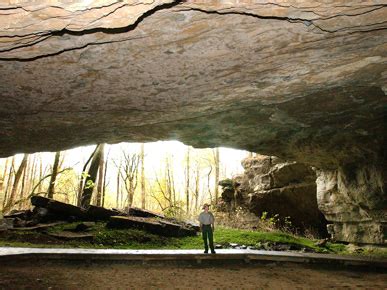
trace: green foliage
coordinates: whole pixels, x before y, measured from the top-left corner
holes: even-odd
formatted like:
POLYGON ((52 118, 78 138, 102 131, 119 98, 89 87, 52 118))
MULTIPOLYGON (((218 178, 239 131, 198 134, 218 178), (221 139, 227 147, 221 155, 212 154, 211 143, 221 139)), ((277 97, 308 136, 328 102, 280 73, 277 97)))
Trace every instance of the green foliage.
POLYGON ((278 230, 289 233, 294 232, 294 227, 290 216, 287 216, 283 218, 278 214, 275 214, 269 217, 269 213, 265 211, 266 212, 263 212, 260 218, 260 220, 263 224, 267 224, 267 227, 276 230, 278 230))
POLYGON ((234 187, 234 183, 232 179, 228 178, 220 181, 219 182, 218 184, 223 187, 228 187, 232 188, 234 187))
POLYGON ((85 179, 88 177, 90 177, 90 174, 89 176, 88 172, 83 171, 81 174, 81 176, 84 180, 85 179))
MULTIPOLYGON (((49 247, 103 248, 130 249, 203 249, 202 240, 200 234, 193 237, 178 238, 164 237, 133 229, 110 229, 105 227, 105 223, 101 222, 96 224, 89 231, 94 234, 94 240, 89 242, 81 241, 61 241, 50 237, 46 234, 42 232, 26 231, 12 231, 9 236, 3 234, 0 238, 0 246, 49 247)), ((217 227, 215 231, 214 236, 215 243, 227 246, 230 243, 237 243, 241 245, 260 247, 264 244, 282 244, 291 245, 297 249, 305 248, 310 249, 316 252, 343 254, 348 254, 346 246, 342 244, 330 243, 328 242, 325 247, 320 247, 315 245, 316 241, 282 232, 264 232, 248 230, 243 230, 217 227)), ((78 223, 70 223, 72 224, 58 225, 47 230, 48 233, 52 233, 74 229, 78 223)), ((386 251, 372 251, 370 250, 362 254, 375 255, 382 255, 386 256, 386 251)))
POLYGON ((91 180, 87 180, 85 184, 85 188, 84 186, 85 189, 94 188, 95 185, 93 181, 91 180))

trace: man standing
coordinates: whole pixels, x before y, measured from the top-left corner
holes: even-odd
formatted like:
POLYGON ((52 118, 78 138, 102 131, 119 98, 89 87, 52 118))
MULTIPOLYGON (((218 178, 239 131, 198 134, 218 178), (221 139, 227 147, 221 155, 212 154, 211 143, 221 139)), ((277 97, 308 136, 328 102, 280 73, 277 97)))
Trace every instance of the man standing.
POLYGON ((198 218, 199 222, 200 222, 200 226, 204 243, 205 250, 204 253, 208 253, 208 241, 211 251, 211 253, 214 254, 216 253, 214 249, 213 239, 214 223, 215 220, 213 215, 209 210, 209 204, 204 204, 203 207, 203 212, 201 212, 198 218))

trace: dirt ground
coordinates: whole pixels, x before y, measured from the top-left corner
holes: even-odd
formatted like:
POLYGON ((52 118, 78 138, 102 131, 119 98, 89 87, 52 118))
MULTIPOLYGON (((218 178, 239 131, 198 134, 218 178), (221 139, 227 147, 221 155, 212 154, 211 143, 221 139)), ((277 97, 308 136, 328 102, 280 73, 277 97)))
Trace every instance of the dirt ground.
POLYGON ((36 263, 4 265, 0 265, 0 289, 266 289, 373 289, 387 289, 387 274, 382 271, 350 270, 331 269, 308 265, 283 264, 279 265, 274 264, 258 265, 196 266, 158 265, 102 264, 69 263, 53 262, 37 262, 36 263))

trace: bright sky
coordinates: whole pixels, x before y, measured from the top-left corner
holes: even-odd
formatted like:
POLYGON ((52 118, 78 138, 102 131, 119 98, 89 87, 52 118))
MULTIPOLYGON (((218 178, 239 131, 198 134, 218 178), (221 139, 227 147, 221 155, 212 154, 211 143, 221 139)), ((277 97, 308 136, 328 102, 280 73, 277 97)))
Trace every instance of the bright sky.
MULTIPOLYGON (((176 168, 181 167, 184 163, 184 159, 186 154, 187 146, 178 141, 157 141, 159 142, 144 143, 146 171, 157 170, 161 164, 163 164, 167 155, 172 156, 174 167, 176 168)), ((221 164, 226 168, 226 172, 223 174, 230 175, 238 174, 244 171, 241 165, 241 160, 247 156, 248 152, 234 149, 220 147, 220 156, 221 164)), ((76 148, 66 151, 64 167, 69 166, 81 170, 84 164, 95 149, 95 145, 76 148)), ((140 152, 141 143, 118 143, 120 144, 109 145, 105 147, 105 156, 109 151, 109 158, 113 159, 119 159, 122 150, 132 153, 136 153, 140 152)), ((52 164, 54 157, 54 153, 46 152, 43 156, 44 163, 52 164)), ((201 150, 203 152, 207 149, 194 149, 199 153, 201 150)))
MULTIPOLYGON (((169 156, 173 171, 177 190, 182 194, 184 193, 185 173, 185 162, 187 146, 180 142, 176 141, 158 141, 160 142, 144 143, 145 158, 144 162, 145 166, 145 175, 148 181, 154 181, 157 174, 165 168, 165 158, 169 156)), ((105 148, 105 157, 109 153, 109 161, 107 175, 107 180, 109 191, 116 192, 116 182, 117 170, 114 161, 118 164, 123 151, 130 153, 140 153, 141 143, 119 143, 121 144, 107 145, 105 148)), ((219 148, 220 164, 220 179, 229 178, 244 171, 241 165, 241 160, 247 156, 249 152, 227 148, 219 148)), ((79 175, 85 163, 95 149, 95 145, 92 146, 86 146, 64 151, 65 157, 62 168, 72 167, 79 175)), ((190 151, 191 157, 191 171, 196 165, 195 160, 200 160, 199 162, 204 163, 200 172, 200 176, 202 184, 202 188, 208 184, 215 186, 213 173, 210 182, 208 182, 208 175, 210 168, 205 166, 207 159, 214 155, 210 149, 193 149, 192 146, 190 151)), ((40 153, 43 163, 43 168, 47 168, 46 175, 51 171, 50 167, 52 166, 55 153, 49 152, 40 153)), ((22 160, 22 154, 18 154, 16 159, 17 165, 22 160)), ((0 160, 0 167, 4 166, 5 159, 0 160)))

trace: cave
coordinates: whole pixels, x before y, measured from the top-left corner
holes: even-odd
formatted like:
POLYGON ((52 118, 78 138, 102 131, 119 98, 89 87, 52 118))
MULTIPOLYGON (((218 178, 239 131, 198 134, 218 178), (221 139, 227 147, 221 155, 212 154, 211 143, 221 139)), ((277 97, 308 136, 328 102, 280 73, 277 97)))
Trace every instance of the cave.
POLYGON ((303 163, 316 169, 317 199, 319 207, 330 224, 328 230, 339 241, 384 245, 386 241, 387 136, 387 6, 379 1, 217 1, 188 0, 184 1, 157 0, 153 1, 5 1, 0 6, 0 158, 23 152, 56 151, 87 144, 166 140, 178 140, 198 148, 223 146, 241 149, 303 163))

